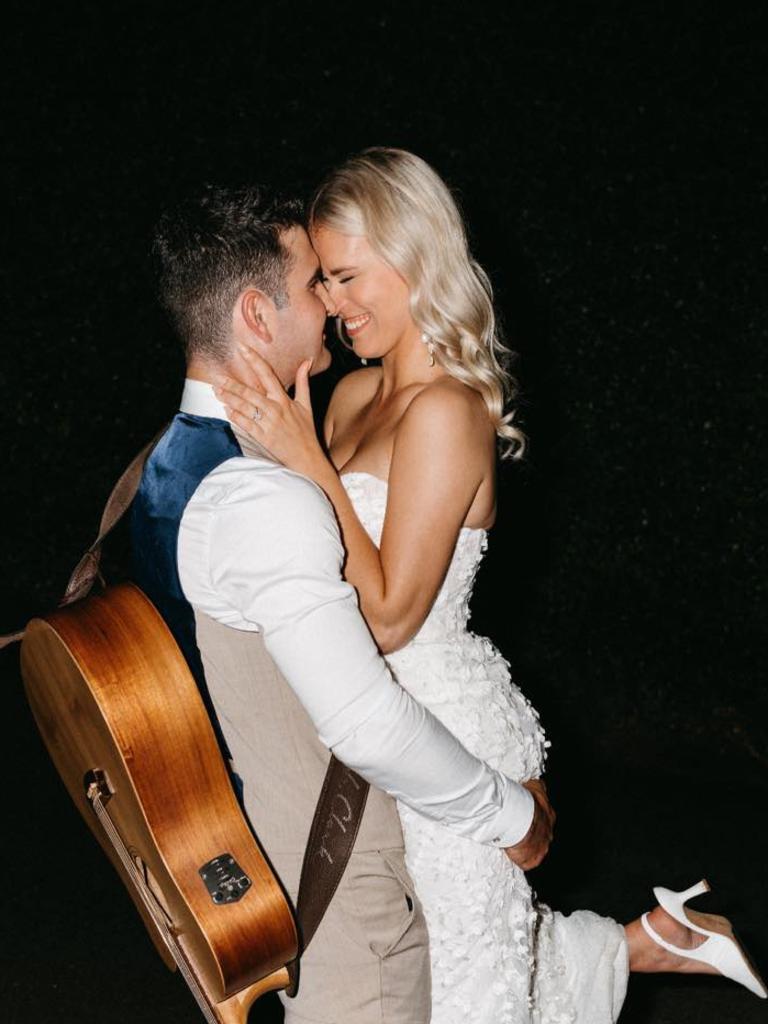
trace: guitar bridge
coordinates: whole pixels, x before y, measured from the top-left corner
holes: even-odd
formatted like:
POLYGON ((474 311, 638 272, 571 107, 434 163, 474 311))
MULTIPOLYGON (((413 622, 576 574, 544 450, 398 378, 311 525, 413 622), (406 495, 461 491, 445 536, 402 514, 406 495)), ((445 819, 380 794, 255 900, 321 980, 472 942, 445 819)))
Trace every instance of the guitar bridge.
POLYGON ((225 905, 239 901, 245 894, 251 886, 252 882, 229 853, 223 853, 207 862, 199 869, 199 873, 215 905, 225 905))

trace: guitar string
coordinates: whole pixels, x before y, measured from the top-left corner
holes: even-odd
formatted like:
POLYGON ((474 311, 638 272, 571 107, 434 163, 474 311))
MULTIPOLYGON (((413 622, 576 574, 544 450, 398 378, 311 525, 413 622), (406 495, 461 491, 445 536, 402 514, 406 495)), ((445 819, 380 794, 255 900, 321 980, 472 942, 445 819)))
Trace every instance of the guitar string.
POLYGON ((89 787, 88 798, 105 832, 127 872, 134 881, 136 889, 162 935, 177 965, 199 1006, 208 1024, 220 1024, 219 1018, 215 1015, 208 999, 191 969, 184 952, 154 903, 153 899, 145 890, 142 878, 133 860, 103 803, 101 794, 96 784, 89 787))

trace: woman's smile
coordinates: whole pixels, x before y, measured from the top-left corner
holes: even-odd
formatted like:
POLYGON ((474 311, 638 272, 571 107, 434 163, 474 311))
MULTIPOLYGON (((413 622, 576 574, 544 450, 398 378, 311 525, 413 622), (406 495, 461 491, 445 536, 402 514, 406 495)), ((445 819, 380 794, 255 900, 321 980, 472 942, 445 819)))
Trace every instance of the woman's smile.
POLYGON ((371 314, 366 313, 352 318, 343 320, 346 331, 348 335, 353 336, 357 335, 369 323, 372 318, 371 314))

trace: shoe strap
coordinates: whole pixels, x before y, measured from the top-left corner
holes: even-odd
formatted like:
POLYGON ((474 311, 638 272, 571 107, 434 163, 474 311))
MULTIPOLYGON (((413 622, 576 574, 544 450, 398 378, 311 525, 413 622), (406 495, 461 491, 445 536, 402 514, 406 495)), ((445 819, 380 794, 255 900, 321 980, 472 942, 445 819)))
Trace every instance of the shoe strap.
MULTIPOLYGON (((691 959, 704 959, 700 956, 699 952, 707 942, 691 949, 683 949, 668 942, 659 935, 650 925, 648 913, 644 913, 640 919, 642 926, 651 939, 657 944, 669 952, 679 956, 691 959)), ((706 933, 711 936, 712 933, 706 933)))

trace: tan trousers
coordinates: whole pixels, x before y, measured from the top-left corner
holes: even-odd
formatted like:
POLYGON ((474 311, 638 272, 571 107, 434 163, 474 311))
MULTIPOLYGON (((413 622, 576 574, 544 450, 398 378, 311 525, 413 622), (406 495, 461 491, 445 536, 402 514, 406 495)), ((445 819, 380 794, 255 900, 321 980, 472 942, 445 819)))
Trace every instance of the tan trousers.
MULTIPOLYGON (((430 1017, 430 993, 427 931, 424 918, 403 862, 403 850, 397 849, 353 853, 339 887, 306 954, 301 959, 299 992, 292 1000, 281 994, 286 1022, 316 1022, 320 1024, 381 1024, 387 1022, 426 1024, 430 1017)), ((295 899, 296 884, 288 892, 295 899)))
MULTIPOLYGON (((286 1024, 429 1024, 431 999, 428 942, 424 916, 404 864, 402 832, 393 799, 372 787, 355 847, 341 883, 301 963, 298 994, 292 999, 283 996, 286 1024)), ((210 694, 238 773, 243 780, 245 808, 253 828, 292 900, 296 898, 303 854, 315 806, 330 755, 320 743, 310 719, 266 651, 260 634, 231 629, 196 611, 197 636, 210 694)))

